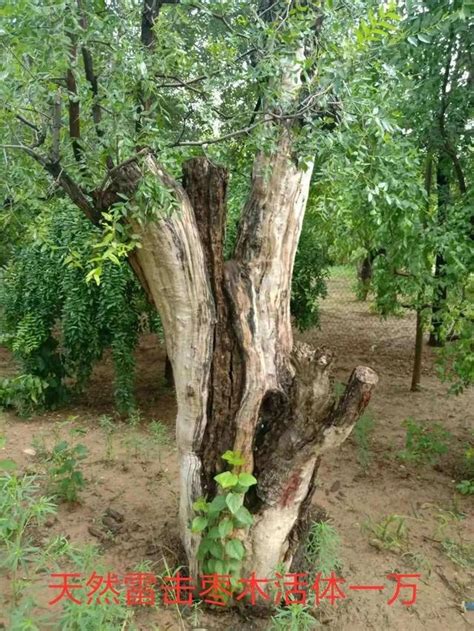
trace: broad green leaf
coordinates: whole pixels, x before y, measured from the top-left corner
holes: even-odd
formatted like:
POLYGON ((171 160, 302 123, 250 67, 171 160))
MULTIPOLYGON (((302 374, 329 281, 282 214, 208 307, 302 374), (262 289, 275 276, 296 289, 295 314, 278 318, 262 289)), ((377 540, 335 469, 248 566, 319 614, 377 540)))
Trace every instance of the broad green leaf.
POLYGON ((223 488, 232 488, 238 484, 238 476, 228 471, 215 475, 214 480, 223 488))
POLYGON ((241 541, 236 539, 232 539, 228 541, 225 547, 225 551, 228 556, 233 559, 242 560, 245 555, 245 550, 243 545, 241 541))
POLYGON ((252 514, 248 510, 248 509, 243 506, 241 506, 234 516, 237 521, 239 525, 246 526, 251 526, 253 522, 253 518, 252 514))
POLYGON ((206 517, 202 516, 198 516, 193 519, 192 526, 191 528, 192 532, 197 533, 201 532, 205 529, 208 524, 208 520, 206 517))
POLYGON ((245 473, 240 473, 238 477, 239 483, 241 486, 245 487, 249 487, 253 485, 257 484, 257 479, 251 474, 247 473, 243 472, 245 473))
POLYGON ((226 518, 219 522, 218 529, 220 534, 222 538, 224 538, 231 534, 234 528, 232 520, 228 518, 226 518))
POLYGON ((244 500, 244 495, 240 493, 229 493, 226 497, 226 503, 228 507, 232 514, 236 514, 242 505, 244 500))

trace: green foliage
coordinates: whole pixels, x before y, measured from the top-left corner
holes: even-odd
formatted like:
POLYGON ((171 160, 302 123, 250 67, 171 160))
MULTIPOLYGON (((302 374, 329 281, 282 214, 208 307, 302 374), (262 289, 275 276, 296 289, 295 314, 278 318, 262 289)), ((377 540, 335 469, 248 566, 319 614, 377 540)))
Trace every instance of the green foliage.
POLYGON ((461 474, 463 477, 456 485, 456 489, 463 495, 470 495, 474 494, 474 446, 468 446, 463 453, 463 461, 461 469, 461 474))
POLYGON ((324 576, 328 576, 333 571, 341 569, 342 564, 339 556, 340 552, 340 538, 335 527, 325 520, 320 522, 315 522, 311 525, 305 547, 305 558, 309 565, 316 568, 324 576))
POLYGON ((81 444, 72 445, 63 440, 56 444, 53 448, 49 458, 48 475, 50 479, 52 491, 57 498, 69 502, 73 502, 77 501, 79 491, 83 489, 85 485, 85 481, 82 473, 77 467, 80 461, 85 459, 88 454, 88 448, 81 444))
POLYGON ((474 495, 474 480, 462 480, 456 484, 456 489, 463 495, 474 495))
POLYGON ((302 330, 319 324, 319 300, 327 295, 326 278, 327 280, 329 262, 326 250, 319 237, 317 224, 312 216, 311 212, 307 212, 305 217, 296 255, 292 279, 291 312, 295 319, 297 327, 302 330))
POLYGON ((318 623, 312 614, 309 606, 298 604, 293 604, 286 607, 278 607, 276 614, 272 616, 270 626, 268 627, 269 631, 310 631, 320 625, 318 623))
POLYGON ((20 477, 6 473, 0 472, 0 545, 2 549, 1 565, 16 573, 19 568, 24 569, 31 558, 38 552, 39 548, 32 544, 27 531, 31 525, 40 524, 56 510, 51 498, 37 495, 39 488, 34 477, 25 475, 20 477))
POLYGON ((390 515, 377 522, 371 520, 367 521, 364 527, 372 536, 370 543, 379 549, 386 549, 392 551, 399 551, 406 547, 408 539, 408 528, 404 517, 397 515, 390 515))
POLYGON ((44 404, 46 393, 48 386, 48 382, 37 376, 30 374, 22 374, 15 377, 0 379, 0 407, 6 408, 11 407, 15 408, 20 416, 26 416, 32 413, 36 408, 40 407, 44 404))
POLYGON ((441 455, 447 453, 448 449, 448 442, 450 435, 439 423, 433 423, 428 427, 424 427, 413 419, 409 418, 402 423, 406 430, 406 438, 405 449, 398 453, 398 457, 402 460, 419 464, 435 464, 441 455))
MULTIPOLYGON (((140 314, 150 311, 142 292, 128 266, 118 260, 108 259, 103 261, 99 285, 86 282, 87 269, 96 263, 92 260, 99 233, 75 208, 62 201, 54 204, 38 218, 29 240, 12 258, 4 274, 4 282, 0 297, 4 333, 2 338, 22 364, 25 374, 2 382, 0 386, 0 404, 16 406, 19 411, 30 412, 36 406, 60 403, 70 391, 78 391, 86 384, 95 362, 99 360, 106 348, 111 348, 115 369, 115 394, 118 408, 122 411, 133 410, 134 362, 133 352, 137 342, 140 314)), ((152 322, 157 317, 150 313, 152 322)))
POLYGON ((193 519, 191 526, 191 532, 201 535, 201 541, 198 549, 197 558, 201 561, 204 573, 228 574, 231 578, 231 583, 233 587, 237 586, 243 560, 245 556, 245 550, 243 542, 245 530, 253 524, 253 517, 244 505, 245 495, 249 488, 257 483, 255 477, 249 473, 236 471, 244 464, 241 454, 235 452, 228 451, 221 457, 232 465, 232 470, 223 472, 215 476, 219 492, 210 502, 203 498, 198 499, 193 505, 194 511, 199 514, 193 519))
POLYGON ((365 472, 371 463, 372 457, 371 450, 370 450, 373 431, 375 427, 375 423, 371 414, 366 411, 359 419, 355 425, 353 433, 357 448, 357 460, 365 472))

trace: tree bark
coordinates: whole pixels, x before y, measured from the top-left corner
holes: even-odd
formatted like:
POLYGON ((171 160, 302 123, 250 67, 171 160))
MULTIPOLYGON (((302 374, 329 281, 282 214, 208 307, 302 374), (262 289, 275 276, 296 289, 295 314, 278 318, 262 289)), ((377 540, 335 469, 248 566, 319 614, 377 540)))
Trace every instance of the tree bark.
POLYGON ((196 553, 200 537, 191 533, 192 503, 202 495, 212 498, 216 492, 214 476, 223 469, 221 456, 226 450, 239 451, 245 460, 242 470, 253 472, 259 482, 254 492, 247 494, 247 506, 254 516, 254 525, 243 536, 246 549, 246 571, 269 577, 283 563, 288 569, 299 543, 299 524, 309 509, 316 484, 316 474, 322 454, 344 441, 370 399, 377 377, 370 368, 356 367, 338 407, 333 404, 329 374, 332 354, 324 349, 314 349, 305 344, 293 344, 290 316, 291 274, 309 188, 311 169, 300 170, 291 155, 291 130, 283 130, 275 152, 256 156, 250 196, 243 210, 234 258, 224 263, 223 254, 227 173, 204 158, 195 158, 184 165, 183 187, 169 177, 150 153, 144 156, 142 165, 131 163, 115 176, 115 189, 129 195, 141 177, 155 177, 172 192, 180 206, 172 215, 144 223, 130 219, 134 232, 140 236, 141 246, 134 254, 134 269, 145 284, 161 316, 167 351, 173 369, 178 409, 176 429, 180 463, 180 528, 192 575, 200 573, 196 553))
MULTIPOLYGON (((429 346, 440 347, 444 344, 441 333, 442 323, 442 313, 447 297, 447 285, 445 269, 446 262, 442 251, 436 253, 434 278, 435 282, 433 293, 431 325, 431 329, 429 339, 429 346)), ((438 157, 436 176, 437 190, 438 216, 438 225, 441 230, 445 222, 449 203, 450 190, 449 173, 449 162, 448 157, 441 153, 438 157)))
POLYGON ((420 388, 423 346, 423 325, 422 310, 417 308, 416 319, 416 325, 415 348, 414 360, 412 376, 411 389, 412 392, 417 392, 420 388))

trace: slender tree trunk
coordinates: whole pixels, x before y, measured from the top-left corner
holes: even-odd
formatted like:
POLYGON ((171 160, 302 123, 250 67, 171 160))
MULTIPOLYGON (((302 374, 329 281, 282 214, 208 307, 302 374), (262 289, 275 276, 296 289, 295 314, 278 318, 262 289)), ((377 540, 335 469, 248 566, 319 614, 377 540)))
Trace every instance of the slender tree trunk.
POLYGON ((370 250, 360 264, 358 268, 358 278, 359 282, 358 295, 358 299, 362 301, 366 301, 371 287, 372 275, 372 267, 375 256, 370 250))
POLYGON ((419 391, 420 387, 422 362, 423 342, 423 321, 421 309, 418 309, 416 315, 416 325, 415 348, 414 360, 412 376, 411 390, 413 392, 419 391))
MULTIPOLYGON (((443 346, 443 342, 441 333, 442 323, 442 313, 447 297, 447 284, 445 270, 446 261, 442 252, 438 251, 435 260, 434 285, 432 307, 431 328, 428 345, 438 347, 443 346)), ((437 171, 436 173, 437 179, 438 219, 438 225, 441 230, 445 222, 448 208, 450 191, 449 172, 449 158, 443 154, 438 157, 437 171)))

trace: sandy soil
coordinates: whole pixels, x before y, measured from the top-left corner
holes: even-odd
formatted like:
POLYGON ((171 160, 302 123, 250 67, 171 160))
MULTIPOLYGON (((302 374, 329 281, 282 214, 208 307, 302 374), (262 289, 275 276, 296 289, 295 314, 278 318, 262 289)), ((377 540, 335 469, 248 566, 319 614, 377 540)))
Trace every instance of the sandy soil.
MULTIPOLYGON (((361 451, 353 435, 337 453, 327 455, 321 467, 315 503, 325 510, 340 535, 342 568, 339 574, 351 585, 385 584, 384 592, 349 592, 348 598, 331 606, 324 602, 316 616, 329 629, 458 630, 474 626, 474 613, 463 613, 461 602, 474 599, 474 569, 454 563, 444 551, 448 540, 464 546, 474 543, 474 499, 461 496, 455 489, 455 480, 460 478, 463 452, 472 440, 474 399, 472 391, 457 397, 448 396, 447 387, 436 380, 433 353, 426 347, 423 372, 423 389, 417 393, 409 393, 414 331, 413 317, 391 318, 382 323, 370 312, 369 305, 353 301, 352 294, 342 279, 333 279, 331 297, 322 306, 322 328, 297 335, 302 339, 333 348, 336 354, 334 372, 336 381, 345 382, 354 366, 365 363, 376 370, 381 380, 370 407, 375 426, 371 439, 368 467, 360 465, 361 451), (451 434, 448 451, 435 466, 403 463, 396 457, 405 444, 405 430, 401 422, 410 417, 426 425, 439 421, 451 434), (386 604, 395 584, 386 577, 392 572, 421 574, 416 605, 386 604), (392 515, 401 516, 408 538, 394 551, 385 549, 369 527, 392 515)), ((0 454, 14 459, 22 470, 44 473, 44 462, 22 450, 43 443, 50 447, 73 428, 86 428, 86 433, 77 440, 90 449, 82 470, 88 482, 76 506, 60 505, 57 517, 32 534, 39 543, 57 534, 66 534, 74 544, 100 543, 106 565, 121 575, 146 560, 157 575, 164 571, 164 561, 174 569, 184 562, 177 534, 177 457, 173 439, 175 406, 173 394, 165 388, 163 378, 163 351, 153 336, 143 336, 137 354, 138 368, 137 389, 143 421, 134 429, 119 420, 109 442, 99 424, 100 416, 113 414, 113 391, 111 362, 107 357, 95 370, 91 385, 81 399, 61 410, 40 415, 26 421, 4 412, 0 429, 7 437, 7 448, 0 454), (154 443, 148 425, 152 419, 161 421, 169 431, 169 444, 154 443), (115 533, 109 535, 101 519, 110 507, 125 518, 115 533)), ((174 607, 138 610, 134 621, 142 630, 192 629, 188 610, 178 615, 174 607)), ((246 619, 228 611, 219 614, 203 611, 197 628, 236 631, 267 628, 266 621, 246 619)), ((12 599, 7 575, 2 581, 4 602, 0 609, 0 620, 8 630, 6 611, 12 599)), ((45 575, 31 585, 40 601, 48 601, 45 575)), ((0 356, 0 374, 12 372, 12 361, 5 352, 0 356)))

